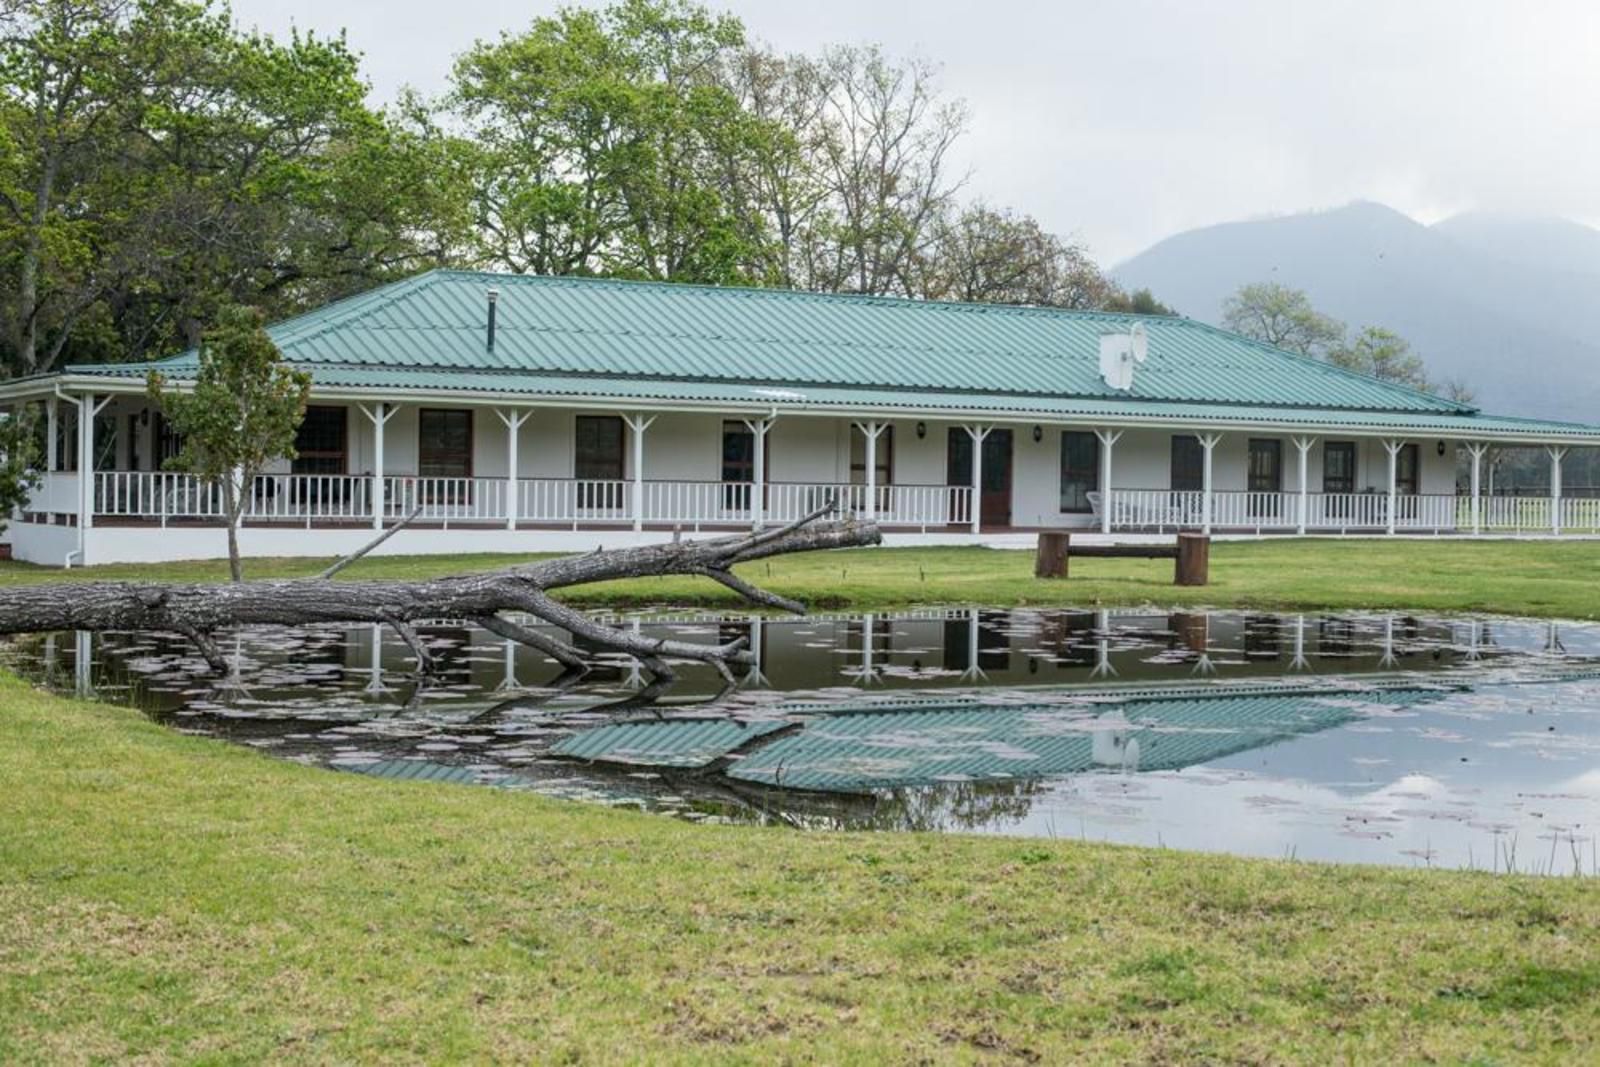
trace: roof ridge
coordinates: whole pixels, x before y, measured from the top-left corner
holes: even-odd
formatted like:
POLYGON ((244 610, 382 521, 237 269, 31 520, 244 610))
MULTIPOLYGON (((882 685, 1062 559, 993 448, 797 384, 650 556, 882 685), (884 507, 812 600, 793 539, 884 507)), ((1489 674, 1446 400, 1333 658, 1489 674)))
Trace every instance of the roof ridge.
POLYGON ((1154 320, 1181 323, 1199 322, 1180 315, 1129 312, 1092 308, 1073 308, 1045 305, 943 300, 884 294, 814 291, 781 286, 737 285, 581 275, 545 275, 460 268, 437 268, 427 272, 465 277, 509 280, 518 284, 577 285, 716 293, 735 297, 845 303, 865 303, 956 311, 973 311, 986 314, 1004 314, 1095 317, 1117 320, 1154 320))

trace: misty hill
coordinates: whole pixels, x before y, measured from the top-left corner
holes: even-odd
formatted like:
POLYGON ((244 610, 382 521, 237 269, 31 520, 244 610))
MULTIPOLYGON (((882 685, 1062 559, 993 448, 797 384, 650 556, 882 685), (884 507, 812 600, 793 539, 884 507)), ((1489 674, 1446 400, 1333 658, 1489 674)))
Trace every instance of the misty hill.
POLYGON ((1460 377, 1473 387, 1484 409, 1500 413, 1600 421, 1600 231, 1568 221, 1467 214, 1428 227, 1380 204, 1358 203, 1336 210, 1205 227, 1169 237, 1117 267, 1113 274, 1127 288, 1147 287, 1186 316, 1219 322, 1222 302, 1243 284, 1267 280, 1305 290, 1316 307, 1356 328, 1380 324, 1408 338, 1435 378, 1460 377))

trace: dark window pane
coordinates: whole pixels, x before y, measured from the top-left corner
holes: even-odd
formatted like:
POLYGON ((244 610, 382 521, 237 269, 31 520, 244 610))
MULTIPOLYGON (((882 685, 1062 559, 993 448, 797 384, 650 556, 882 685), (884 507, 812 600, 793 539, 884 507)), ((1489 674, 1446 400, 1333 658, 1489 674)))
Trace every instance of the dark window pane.
POLYGON ((1061 437, 1059 504, 1061 512, 1082 513, 1092 511, 1088 495, 1099 488, 1099 440, 1093 432, 1063 431, 1061 437))
MULTIPOLYGON (((877 440, 874 456, 874 465, 876 469, 875 484, 882 486, 892 484, 893 426, 887 426, 880 434, 877 440)), ((855 484, 866 484, 865 460, 866 452, 866 436, 859 430, 851 428, 851 481, 855 484)))
POLYGON ((1329 442, 1324 445, 1323 460, 1323 491, 1330 493, 1350 493, 1355 491, 1355 467, 1356 461, 1355 446, 1353 442, 1329 442))
POLYGON ((1280 492, 1282 487, 1282 441, 1268 439, 1250 439, 1248 443, 1248 490, 1255 492, 1280 492))
POLYGON ((721 481, 726 482, 753 482, 755 475, 755 433, 742 422, 727 421, 723 424, 721 481))
POLYGON ((624 476, 624 425, 621 417, 607 416, 578 416, 576 420, 575 463, 575 477, 587 480, 621 480, 624 476))
POLYGON ((1204 487, 1204 451, 1197 437, 1190 435, 1177 435, 1171 439, 1171 454, 1170 489, 1177 491, 1201 491, 1204 487))
POLYGON ((419 413, 419 450, 418 473, 424 477, 470 477, 472 473, 472 412, 464 410, 423 409, 419 413))
POLYGON ((293 473, 318 474, 343 474, 347 468, 347 409, 342 407, 312 406, 306 409, 305 416, 297 432, 295 445, 297 456, 291 463, 293 473))
POLYGON ((1396 469, 1396 484, 1398 493, 1415 495, 1419 492, 1420 478, 1420 459, 1419 446, 1414 443, 1403 445, 1397 456, 1396 469))

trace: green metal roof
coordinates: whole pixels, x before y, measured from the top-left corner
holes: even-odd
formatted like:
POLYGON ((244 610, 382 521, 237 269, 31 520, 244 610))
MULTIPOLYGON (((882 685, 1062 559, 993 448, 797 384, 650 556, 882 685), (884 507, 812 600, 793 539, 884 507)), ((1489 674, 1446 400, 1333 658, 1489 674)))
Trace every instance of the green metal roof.
MULTIPOLYGON (((1192 320, 1168 317, 594 279, 540 277, 440 270, 394 283, 274 325, 269 329, 288 360, 311 371, 318 390, 562 401, 873 412, 979 417, 1279 426, 1467 437, 1581 440, 1600 438, 1599 426, 1482 415, 1473 408, 1281 351, 1192 320), (1110 389, 1098 375, 1099 335, 1126 330, 1135 320, 1147 326, 1150 356, 1126 393, 1110 389), (495 348, 485 346, 488 289, 499 289, 495 348)), ((68 377, 143 378, 148 363, 69 366, 68 377)), ((197 363, 192 351, 156 364, 180 381, 197 363)))
MULTIPOLYGON (((1179 401, 1458 414, 1468 407, 1290 354, 1194 321, 1171 317, 803 293, 792 291, 438 271, 394 283, 274 325, 270 332, 290 362, 314 368, 424 369, 452 374, 489 372, 753 385, 990 393, 999 395, 1179 401), (1126 330, 1136 319, 1148 328, 1150 356, 1127 393, 1110 389, 1098 375, 1099 335, 1126 330), (495 349, 485 347, 486 292, 500 289, 495 349)), ((126 367, 72 367, 67 373, 129 373, 126 367)), ((194 362, 190 352, 165 364, 173 373, 194 362)))

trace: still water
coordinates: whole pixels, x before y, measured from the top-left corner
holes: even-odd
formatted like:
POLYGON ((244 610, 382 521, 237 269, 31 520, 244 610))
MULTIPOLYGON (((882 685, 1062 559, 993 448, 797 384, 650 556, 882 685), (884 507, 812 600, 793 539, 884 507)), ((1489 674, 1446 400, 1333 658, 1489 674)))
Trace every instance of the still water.
POLYGON ((248 744, 272 755, 355 773, 475 783, 656 810, 695 820, 776 822, 799 827, 961 831, 1100 840, 1273 857, 1594 875, 1600 868, 1600 626, 1524 620, 1127 611, 957 609, 794 619, 656 612, 613 622, 703 643, 747 636, 757 658, 737 689, 725 693, 712 669, 690 664, 663 700, 640 703, 644 674, 629 658, 612 658, 575 684, 540 654, 462 624, 424 628, 440 670, 425 686, 413 679, 409 650, 381 628, 260 629, 232 637, 232 676, 216 679, 184 642, 148 634, 61 634, 10 645, 10 665, 56 688, 131 703, 177 728, 248 744))

